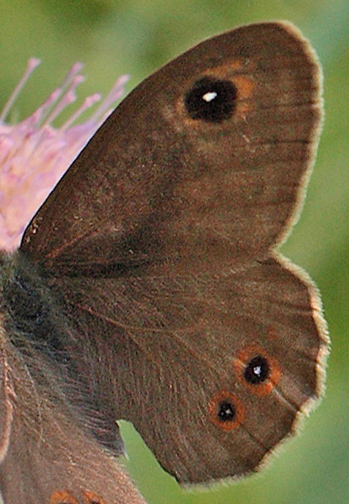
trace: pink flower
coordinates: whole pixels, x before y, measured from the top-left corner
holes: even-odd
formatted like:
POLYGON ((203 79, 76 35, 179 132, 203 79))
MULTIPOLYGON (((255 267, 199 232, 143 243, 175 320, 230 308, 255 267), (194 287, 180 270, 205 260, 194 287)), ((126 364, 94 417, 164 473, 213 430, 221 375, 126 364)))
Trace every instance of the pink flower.
POLYGON ((86 98, 84 102, 61 127, 56 128, 51 124, 67 106, 76 100, 76 88, 85 79, 80 73, 83 66, 80 62, 73 65, 60 87, 54 90, 48 98, 31 116, 17 124, 12 125, 5 122, 6 117, 17 97, 33 71, 41 62, 37 59, 31 58, 28 63, 27 68, 0 115, 0 249, 11 250, 18 246, 23 232, 31 218, 69 166, 99 127, 113 110, 112 105, 120 98, 124 91, 124 85, 129 77, 123 76, 118 79, 108 95, 100 104, 96 111, 82 124, 74 124, 84 111, 102 98, 98 93, 86 98))

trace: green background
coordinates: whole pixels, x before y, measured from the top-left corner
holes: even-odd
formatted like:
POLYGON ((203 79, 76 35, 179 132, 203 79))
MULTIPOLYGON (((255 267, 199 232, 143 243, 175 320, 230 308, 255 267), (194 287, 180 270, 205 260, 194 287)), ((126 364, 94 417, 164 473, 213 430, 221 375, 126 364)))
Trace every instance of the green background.
POLYGON ((328 364, 327 394, 321 405, 305 423, 302 434, 287 444, 262 474, 231 485, 217 486, 212 490, 183 492, 172 478, 163 472, 130 425, 122 424, 129 460, 127 467, 149 504, 210 504, 214 503, 293 504, 349 503, 349 311, 348 304, 349 278, 349 173, 348 165, 349 69, 349 0, 296 0, 276 1, 150 0, 146 1, 80 0, 0 0, 0 54, 1 60, 0 105, 4 103, 20 76, 30 55, 42 58, 42 63, 16 105, 17 118, 23 118, 42 102, 53 88, 57 86, 73 62, 83 60, 88 79, 81 87, 80 97, 98 91, 106 94, 118 75, 129 72, 132 76, 128 90, 160 65, 202 39, 240 24, 271 19, 287 19, 297 24, 314 45, 324 67, 326 119, 317 160, 302 217, 283 249, 285 254, 307 269, 320 288, 332 339, 332 352, 328 364))

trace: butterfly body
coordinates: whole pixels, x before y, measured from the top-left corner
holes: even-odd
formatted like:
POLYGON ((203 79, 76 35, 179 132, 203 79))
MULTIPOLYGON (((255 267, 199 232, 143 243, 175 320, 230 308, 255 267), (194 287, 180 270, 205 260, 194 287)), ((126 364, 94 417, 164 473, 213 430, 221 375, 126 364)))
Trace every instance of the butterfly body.
MULTIPOLYGON (((9 439, 3 435, 4 456, 0 471, 0 491, 6 495, 8 475, 19 462, 17 450, 33 444, 25 470, 36 460, 58 460, 57 490, 81 492, 91 490, 108 502, 142 502, 138 496, 112 498, 118 476, 109 455, 123 451, 115 420, 131 420, 164 468, 182 483, 202 483, 252 473, 280 441, 294 432, 299 419, 322 393, 322 371, 328 343, 318 292, 306 274, 276 252, 295 219, 313 160, 321 119, 321 90, 318 64, 307 42, 289 24, 267 23, 243 27, 204 42, 163 67, 130 93, 87 145, 28 226, 18 253, 3 260, 2 289, 4 317, 2 337, 4 425, 25 426, 9 439), (90 468, 80 454, 84 451, 97 454, 90 468), (26 424, 20 413, 29 404, 29 420, 26 424), (48 446, 37 444, 47 430, 48 446), (98 472, 103 463, 109 468, 105 477, 98 472), (31 401, 31 386, 41 407, 31 401), (56 419, 56 430, 50 430, 52 414, 56 419), (32 429, 39 411, 43 420, 32 429), (106 480, 111 488, 103 493, 106 480)), ((49 472, 41 478, 35 468, 22 485, 39 480, 40 504, 54 494, 53 504, 64 498, 46 483, 55 479, 49 472)))

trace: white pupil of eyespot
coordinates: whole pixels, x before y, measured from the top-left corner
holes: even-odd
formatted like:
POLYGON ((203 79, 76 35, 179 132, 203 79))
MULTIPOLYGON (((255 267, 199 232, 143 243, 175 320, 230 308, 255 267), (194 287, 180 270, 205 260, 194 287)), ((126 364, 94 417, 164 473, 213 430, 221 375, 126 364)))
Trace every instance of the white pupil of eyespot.
POLYGON ((202 98, 202 99, 208 103, 215 99, 217 96, 217 92, 211 91, 213 92, 208 92, 203 95, 202 98))
POLYGON ((253 369, 254 373, 256 376, 260 376, 261 374, 261 366, 255 366, 253 369))

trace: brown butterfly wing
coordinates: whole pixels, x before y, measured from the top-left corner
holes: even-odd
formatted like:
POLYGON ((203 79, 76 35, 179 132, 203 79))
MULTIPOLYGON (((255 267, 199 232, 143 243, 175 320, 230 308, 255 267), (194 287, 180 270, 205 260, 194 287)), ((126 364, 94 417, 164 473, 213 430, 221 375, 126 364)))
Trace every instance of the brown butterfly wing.
POLYGON ((90 382, 91 390, 101 393, 103 409, 118 418, 130 420, 141 434, 162 465, 181 482, 201 482, 244 474, 253 471, 278 442, 295 430, 298 419, 321 393, 323 358, 326 352, 325 326, 321 316, 321 304, 315 288, 304 273, 282 260, 270 259, 250 266, 237 274, 218 272, 214 275, 147 275, 109 280, 97 279, 92 283, 87 279, 61 279, 60 291, 69 292, 66 311, 71 314, 71 322, 80 338, 79 353, 85 355, 80 361, 82 375, 94 377, 90 382), (245 374, 254 358, 262 358, 262 363, 270 368, 265 380, 255 383, 245 374), (235 417, 231 420, 221 417, 220 408, 229 401, 235 410, 235 417))
POLYGON ((29 366, 23 362, 23 357, 9 342, 2 326, 0 330, 1 370, 1 400, 0 411, 2 423, 1 428, 2 432, 0 470, 0 502, 7 504, 145 504, 130 480, 110 456, 103 450, 98 442, 89 435, 72 414, 56 384, 53 376, 43 373, 47 363, 38 354, 36 362, 29 366), (40 370, 41 380, 37 381, 34 376, 40 370), (50 380, 49 386, 43 387, 45 381, 47 386, 50 380))
POLYGON ((300 205, 304 186, 313 160, 321 113, 319 68, 309 46, 290 25, 271 23, 244 27, 204 42, 159 70, 131 93, 86 147, 33 220, 24 237, 20 250, 41 266, 64 305, 64 310, 76 335, 74 343, 66 342, 91 390, 108 417, 131 419, 163 466, 181 482, 198 482, 243 474, 255 470, 274 446, 295 428, 295 421, 320 393, 321 369, 327 342, 319 298, 309 278, 276 254, 275 249, 286 234, 300 205))
POLYGON ((298 208, 299 199, 314 153, 321 113, 318 66, 307 43, 288 25, 271 24, 244 27, 206 41, 171 62, 147 79, 126 98, 88 144, 35 217, 25 233, 21 250, 57 274, 96 274, 112 267, 118 270, 145 265, 158 271, 158 265, 175 262, 191 269, 216 268, 218 263, 225 267, 234 267, 265 255, 281 238, 298 208), (192 118, 202 105, 205 86, 199 83, 206 79, 210 80, 206 90, 215 89, 214 81, 223 82, 223 107, 213 101, 204 118, 192 118))

